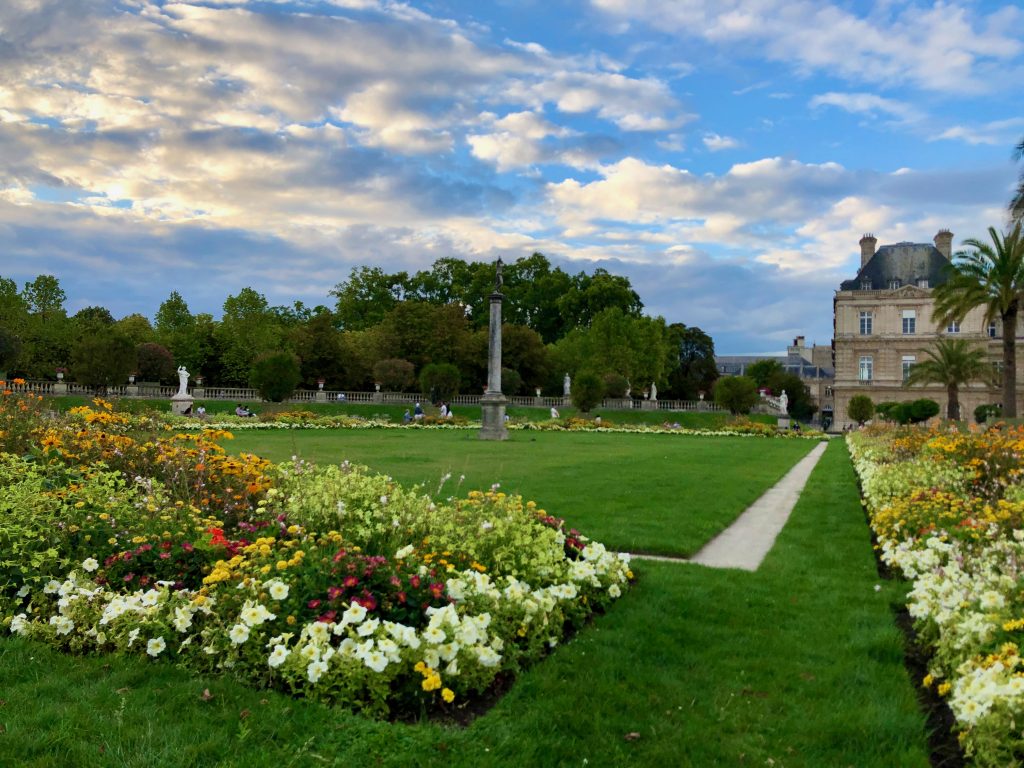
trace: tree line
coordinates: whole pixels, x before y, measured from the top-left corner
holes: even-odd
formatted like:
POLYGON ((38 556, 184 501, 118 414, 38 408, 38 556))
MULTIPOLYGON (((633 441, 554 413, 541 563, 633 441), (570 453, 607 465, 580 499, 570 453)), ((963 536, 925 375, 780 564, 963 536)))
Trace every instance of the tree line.
MULTIPOLYGON (((0 276, 0 373, 52 380, 60 370, 76 381, 98 388, 123 384, 134 374, 140 382, 174 383, 178 364, 210 386, 249 386, 262 377, 293 376, 297 385, 314 389, 322 379, 326 389, 353 390, 429 391, 434 381, 448 392, 481 393, 486 383, 489 295, 494 289, 494 264, 442 257, 428 271, 388 273, 378 267, 359 267, 329 292, 335 306, 272 306, 263 294, 248 286, 225 299, 219 320, 208 313, 194 313, 176 290, 158 306, 152 321, 140 313, 116 319, 106 307, 89 306, 69 316, 65 308, 67 297, 56 276, 40 275, 19 290, 13 280, 0 276)), ((643 304, 627 278, 600 269, 571 276, 537 252, 505 266, 503 291, 503 389, 506 394, 561 394, 563 375, 595 374, 603 381, 609 396, 640 393, 655 382, 662 397, 696 399, 700 391, 710 392, 716 377, 713 340, 699 328, 643 315, 643 304)))

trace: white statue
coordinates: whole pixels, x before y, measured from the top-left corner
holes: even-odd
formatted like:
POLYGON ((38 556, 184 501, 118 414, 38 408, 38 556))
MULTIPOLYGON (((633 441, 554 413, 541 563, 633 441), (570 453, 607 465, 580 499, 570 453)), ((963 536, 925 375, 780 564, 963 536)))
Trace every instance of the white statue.
POLYGON ((650 390, 650 400, 657 400, 657 390, 656 383, 652 382, 650 390))
POLYGON ((178 395, 187 395, 187 383, 190 375, 184 366, 180 366, 177 370, 179 378, 179 388, 178 395))
POLYGON ((571 384, 570 375, 566 373, 563 380, 563 394, 566 398, 570 396, 571 384))
POLYGON ((781 410, 783 414, 788 414, 788 397, 785 390, 783 389, 779 398, 779 405, 781 410))

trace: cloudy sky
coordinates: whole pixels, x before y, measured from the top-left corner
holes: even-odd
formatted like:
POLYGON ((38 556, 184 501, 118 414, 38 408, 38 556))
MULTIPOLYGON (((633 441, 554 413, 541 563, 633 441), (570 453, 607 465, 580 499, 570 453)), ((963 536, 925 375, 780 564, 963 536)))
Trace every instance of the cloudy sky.
POLYGON ((193 310, 219 314, 224 298, 250 285, 276 303, 331 304, 327 291, 359 264, 417 271, 443 256, 512 260, 539 250, 570 273, 602 267, 630 277, 649 313, 711 332, 720 354, 778 351, 796 334, 829 343, 833 290, 857 271, 860 234, 873 231, 881 242, 929 242, 940 226, 953 229, 957 243, 1001 223, 1018 171, 1011 148, 1024 134, 1024 13, 1015 2, 855 0, 447 0, 402 3, 373 0, 191 0, 1 0, 0 5, 0 274, 22 283, 40 274, 56 274, 69 295, 69 311, 98 303, 116 314, 152 313, 172 289, 181 292, 193 310))

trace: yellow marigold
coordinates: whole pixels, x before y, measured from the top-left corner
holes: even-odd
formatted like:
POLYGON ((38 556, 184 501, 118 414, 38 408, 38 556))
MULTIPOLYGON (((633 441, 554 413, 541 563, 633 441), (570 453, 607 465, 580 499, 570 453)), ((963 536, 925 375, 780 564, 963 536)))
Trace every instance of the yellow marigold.
POLYGON ((421 686, 424 691, 429 691, 436 690, 441 687, 442 684, 440 675, 435 674, 426 678, 422 681, 421 686))
POLYGON ((455 696, 454 692, 448 688, 444 688, 442 691, 442 698, 446 703, 450 703, 454 700, 455 696))
POLYGON ((943 682, 938 686, 937 691, 940 696, 946 696, 951 689, 951 684, 948 682, 943 682))

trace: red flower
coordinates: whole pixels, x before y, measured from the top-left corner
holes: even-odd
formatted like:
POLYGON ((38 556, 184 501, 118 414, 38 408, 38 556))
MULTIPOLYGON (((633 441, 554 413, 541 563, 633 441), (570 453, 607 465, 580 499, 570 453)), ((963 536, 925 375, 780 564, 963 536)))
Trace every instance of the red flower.
POLYGON ((186 541, 181 544, 182 549, 187 552, 191 552, 194 550, 194 546, 189 542, 186 541))
POLYGON ((334 600, 338 598, 344 591, 341 587, 334 586, 330 586, 327 590, 327 595, 329 600, 334 600))
POLYGON ((416 574, 412 574, 409 579, 410 583, 413 588, 419 588, 421 583, 420 577, 416 574))
POLYGON ((328 623, 333 622, 337 614, 335 610, 330 610, 318 617, 317 621, 323 623, 328 623))
POLYGON ((360 583, 357 577, 353 575, 349 575, 344 578, 343 582, 343 586, 347 588, 351 588, 355 587, 360 583))
POLYGON ((313 598, 307 603, 307 607, 314 610, 321 605, 321 600, 313 598))

